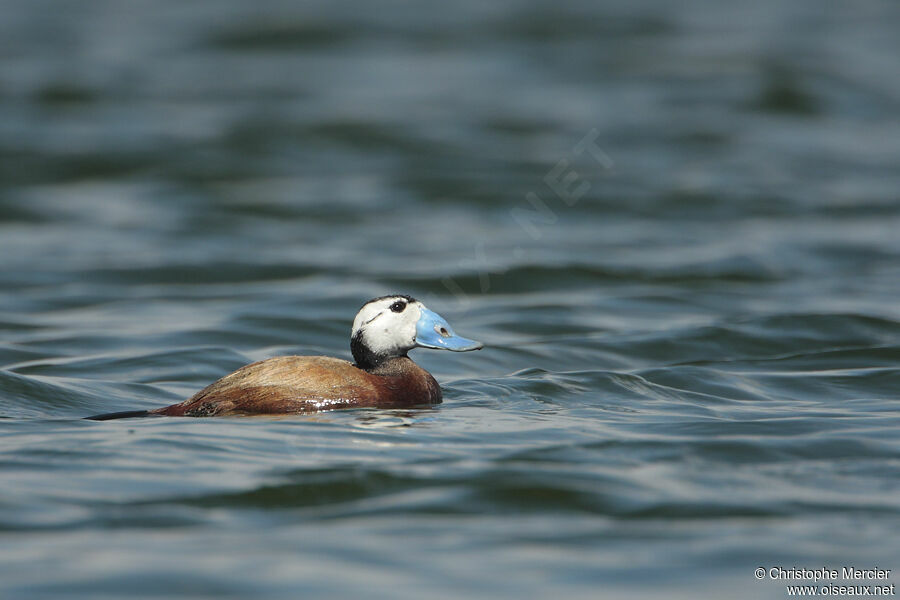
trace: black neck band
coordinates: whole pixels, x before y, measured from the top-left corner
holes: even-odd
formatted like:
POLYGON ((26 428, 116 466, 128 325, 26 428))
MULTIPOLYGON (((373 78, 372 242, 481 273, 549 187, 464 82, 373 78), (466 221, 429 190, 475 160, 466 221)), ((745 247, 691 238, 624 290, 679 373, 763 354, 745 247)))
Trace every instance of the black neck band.
POLYGON ((375 368, 380 365, 383 361, 390 357, 388 356, 376 354, 362 341, 362 331, 358 331, 351 340, 351 351, 357 367, 366 370, 370 370, 375 368))

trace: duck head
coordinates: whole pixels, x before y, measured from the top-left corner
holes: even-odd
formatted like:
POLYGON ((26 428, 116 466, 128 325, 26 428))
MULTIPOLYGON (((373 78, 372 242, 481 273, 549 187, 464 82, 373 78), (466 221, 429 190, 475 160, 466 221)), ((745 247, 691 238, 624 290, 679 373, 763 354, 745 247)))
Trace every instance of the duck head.
POLYGON ((412 297, 404 295, 391 295, 372 299, 362 307, 354 319, 351 335, 351 350, 358 367, 365 369, 372 368, 389 358, 406 356, 409 351, 417 347, 448 350, 460 352, 480 349, 484 344, 457 336, 446 320, 412 297))

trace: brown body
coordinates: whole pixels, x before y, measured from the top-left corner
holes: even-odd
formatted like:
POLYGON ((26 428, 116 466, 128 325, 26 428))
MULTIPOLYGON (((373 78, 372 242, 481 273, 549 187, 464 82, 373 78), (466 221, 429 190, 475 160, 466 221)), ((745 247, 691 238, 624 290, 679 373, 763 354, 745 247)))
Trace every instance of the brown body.
POLYGON ((440 387, 432 376, 406 356, 390 358, 370 370, 364 370, 346 361, 335 358, 314 356, 285 356, 272 358, 245 366, 211 384, 186 401, 167 407, 149 411, 149 414, 172 416, 211 416, 302 413, 352 407, 401 408, 440 403, 442 398, 440 387))

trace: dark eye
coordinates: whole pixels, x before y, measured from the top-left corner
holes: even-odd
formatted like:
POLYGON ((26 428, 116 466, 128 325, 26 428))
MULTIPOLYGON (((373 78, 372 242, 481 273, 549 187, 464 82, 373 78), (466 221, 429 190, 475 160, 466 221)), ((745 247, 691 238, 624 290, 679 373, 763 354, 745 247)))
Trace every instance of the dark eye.
POLYGON ((403 312, 407 305, 406 303, 401 301, 397 301, 390 306, 390 309, 392 312, 399 313, 403 312))

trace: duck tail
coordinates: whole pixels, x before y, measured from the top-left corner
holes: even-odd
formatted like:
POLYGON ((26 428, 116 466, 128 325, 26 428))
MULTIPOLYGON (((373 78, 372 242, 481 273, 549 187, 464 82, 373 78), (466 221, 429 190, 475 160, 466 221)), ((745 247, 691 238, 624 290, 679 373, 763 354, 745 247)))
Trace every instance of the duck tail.
POLYGON ((131 411, 124 411, 100 414, 83 418, 85 420, 104 421, 118 419, 144 417, 153 416, 153 412, 146 410, 135 410, 131 411))

